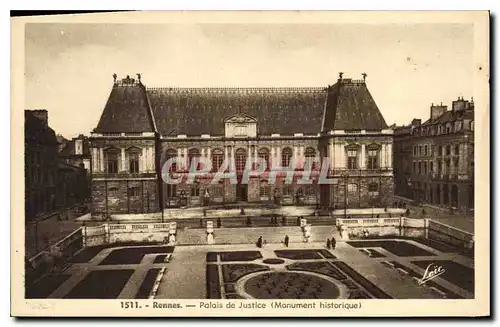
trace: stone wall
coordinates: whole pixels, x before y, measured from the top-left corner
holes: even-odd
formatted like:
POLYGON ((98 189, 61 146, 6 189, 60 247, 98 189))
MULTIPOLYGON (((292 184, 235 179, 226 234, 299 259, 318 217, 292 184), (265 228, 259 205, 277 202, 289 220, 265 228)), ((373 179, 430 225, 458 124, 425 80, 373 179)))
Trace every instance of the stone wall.
POLYGON ((372 177, 364 176, 356 176, 347 178, 347 187, 346 186, 346 179, 342 178, 338 178, 334 179, 334 184, 329 186, 332 188, 330 206, 338 208, 344 208, 346 201, 348 208, 370 208, 373 206, 377 208, 390 207, 392 206, 394 199, 394 185, 392 176, 376 176, 372 177), (376 183, 378 187, 375 192, 369 192, 369 185, 372 183, 376 183), (347 198, 345 197, 346 189, 347 188, 347 198), (352 187, 357 188, 353 191, 352 187))
POLYGON ((158 211, 159 207, 157 197, 157 184, 156 180, 150 179, 143 180, 137 179, 132 180, 126 179, 115 180, 92 180, 92 216, 103 219, 113 214, 142 213, 148 213, 158 211))

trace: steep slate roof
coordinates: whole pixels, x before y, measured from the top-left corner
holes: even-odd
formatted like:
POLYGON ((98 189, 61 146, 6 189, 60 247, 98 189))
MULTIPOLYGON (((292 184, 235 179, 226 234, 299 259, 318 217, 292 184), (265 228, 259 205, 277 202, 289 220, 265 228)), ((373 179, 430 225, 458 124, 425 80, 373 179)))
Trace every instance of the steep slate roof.
POLYGON ((109 97, 104 109, 97 127, 94 131, 98 133, 119 133, 123 132, 127 133, 148 132, 154 132, 154 126, 150 112, 148 101, 145 89, 143 85, 131 79, 125 79, 120 83, 115 83, 109 97))
POLYGON ((89 143, 88 139, 82 139, 83 147, 83 154, 81 155, 76 155, 75 146, 76 139, 67 142, 65 146, 61 151, 60 154, 62 157, 81 156, 90 156, 89 143))
POLYGON ((207 134, 214 136, 224 136, 224 120, 236 114, 245 114, 257 118, 257 133, 261 135, 279 134, 284 135, 292 135, 296 133, 315 134, 330 130, 380 130, 388 127, 364 82, 349 79, 339 79, 336 84, 327 88, 146 88, 142 83, 123 78, 122 82, 115 83, 95 132, 107 133, 136 132, 151 132, 156 130, 163 135, 175 134, 196 135, 207 134))
POLYGON ((387 125, 367 87, 365 82, 361 80, 343 79, 339 79, 337 83, 329 88, 328 98, 325 115, 324 123, 322 129, 326 131, 331 130, 379 130, 386 129, 387 125))
POLYGON ((327 93, 321 88, 190 88, 150 88, 148 93, 159 133, 166 135, 175 130, 174 134, 198 135, 202 134, 219 135, 224 135, 224 120, 233 115, 240 113, 252 116, 257 119, 258 134, 265 135, 277 134, 286 135, 291 135, 295 133, 316 134, 320 132, 322 117, 327 93))
POLYGON ((423 123, 422 125, 426 126, 429 125, 440 124, 448 122, 452 122, 456 120, 467 119, 473 120, 474 118, 474 111, 472 110, 467 110, 456 112, 457 111, 448 110, 434 120, 430 119, 423 123))

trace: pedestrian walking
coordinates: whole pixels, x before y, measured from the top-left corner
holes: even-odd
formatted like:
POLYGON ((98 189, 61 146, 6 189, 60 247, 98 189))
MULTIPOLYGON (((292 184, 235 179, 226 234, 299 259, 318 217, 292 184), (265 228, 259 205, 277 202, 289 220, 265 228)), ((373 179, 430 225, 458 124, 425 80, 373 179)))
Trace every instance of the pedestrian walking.
POLYGON ((331 242, 331 246, 333 250, 336 248, 336 241, 334 237, 332 237, 331 242))
POLYGON ((262 241, 262 236, 260 236, 257 241, 257 247, 262 248, 263 240, 262 241))
POLYGON ((286 218, 283 214, 282 216, 282 225, 285 226, 286 224, 286 218))
POLYGON ((327 239, 327 243, 326 244, 328 249, 332 248, 331 247, 331 243, 330 239, 327 239))
POLYGON ((217 227, 220 228, 221 228, 221 220, 219 217, 217 220, 217 227))
POLYGON ((286 235, 284 241, 285 246, 288 247, 289 243, 289 237, 290 236, 286 235))

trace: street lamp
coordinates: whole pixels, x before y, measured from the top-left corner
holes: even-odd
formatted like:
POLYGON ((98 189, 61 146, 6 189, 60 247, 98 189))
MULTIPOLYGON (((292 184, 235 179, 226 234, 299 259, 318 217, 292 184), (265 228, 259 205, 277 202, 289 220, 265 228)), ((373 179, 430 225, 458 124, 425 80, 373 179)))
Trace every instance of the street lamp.
POLYGON ((347 184, 349 175, 346 173, 344 173, 341 175, 344 179, 344 188, 345 186, 344 195, 344 219, 348 218, 347 217, 347 193, 348 189, 347 184))

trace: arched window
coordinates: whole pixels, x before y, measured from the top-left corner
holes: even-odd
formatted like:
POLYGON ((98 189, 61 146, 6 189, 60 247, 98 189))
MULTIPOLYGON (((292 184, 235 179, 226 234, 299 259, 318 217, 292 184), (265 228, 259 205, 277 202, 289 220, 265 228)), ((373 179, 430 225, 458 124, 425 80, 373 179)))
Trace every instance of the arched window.
POLYGON ((305 169, 313 170, 315 168, 315 164, 316 152, 314 148, 308 147, 305 151, 305 169))
POLYGON ((223 164, 224 160, 224 154, 222 150, 218 149, 214 149, 211 153, 212 167, 212 171, 214 171, 214 172, 219 170, 223 164))
POLYGON ((196 170, 197 169, 199 169, 200 165, 199 159, 201 155, 199 149, 193 148, 194 149, 190 149, 188 153, 188 170, 191 170, 192 164, 193 162, 197 162, 196 170))
POLYGON ((247 152, 245 149, 241 149, 236 150, 235 156, 236 166, 236 170, 239 172, 244 171, 246 164, 247 156, 247 152))
POLYGON ((173 159, 177 158, 177 151, 173 149, 169 149, 166 153, 166 161, 171 160, 172 160, 169 171, 174 172, 178 171, 177 170, 177 162, 173 159))
POLYGON ((262 162, 263 161, 265 164, 266 170, 268 170, 272 167, 270 167, 269 154, 269 150, 265 148, 260 148, 258 151, 258 156, 262 162))
POLYGON ((288 148, 284 148, 282 151, 281 159, 281 163, 282 167, 289 167, 292 157, 292 149, 288 148))
POLYGON ((105 169, 106 173, 118 173, 118 164, 120 155, 120 151, 117 149, 109 149, 105 151, 105 169))

